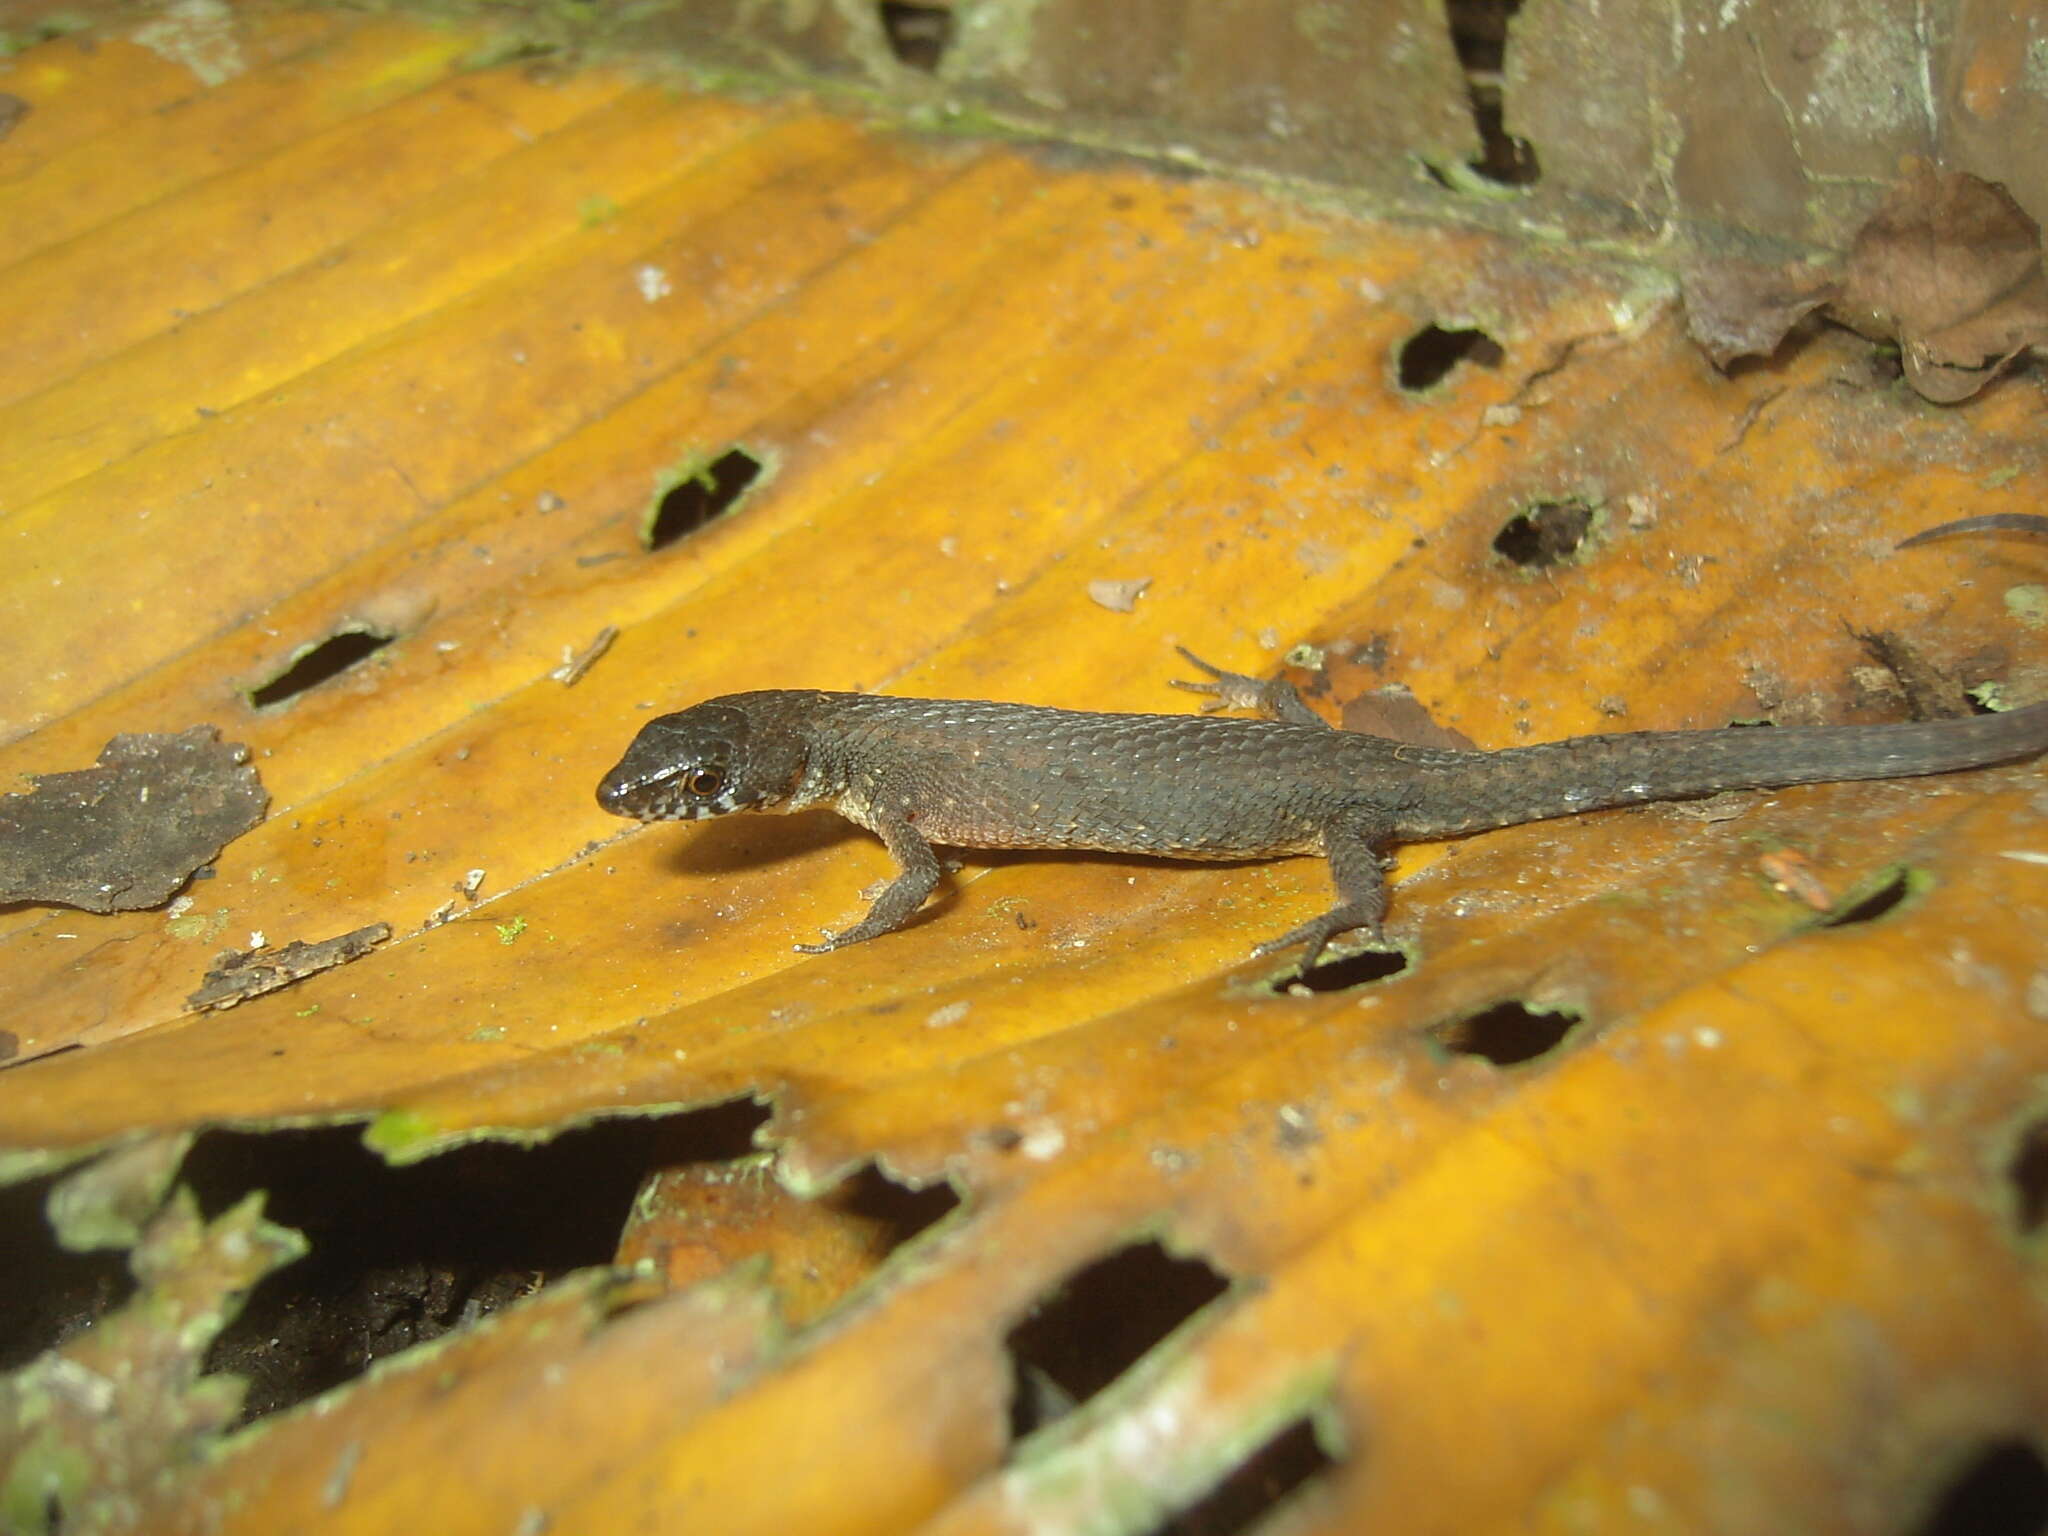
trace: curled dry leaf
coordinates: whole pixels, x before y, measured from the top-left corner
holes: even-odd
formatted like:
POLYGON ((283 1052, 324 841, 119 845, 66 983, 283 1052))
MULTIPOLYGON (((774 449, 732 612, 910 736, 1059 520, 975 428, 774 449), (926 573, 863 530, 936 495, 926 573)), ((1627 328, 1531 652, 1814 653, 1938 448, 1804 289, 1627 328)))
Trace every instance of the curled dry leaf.
POLYGON ((1745 357, 1771 355, 1798 323, 1832 299, 1840 289, 1840 274, 1833 268, 1794 263, 1782 267, 1732 260, 1687 265, 1681 275, 1689 334, 1719 369, 1745 357))
POLYGON ((1940 173, 1923 163, 1864 225, 1849 253, 1842 294, 1830 304, 1830 315, 1868 336, 1899 339, 1907 379, 1925 398, 1952 402, 1974 394, 2020 351, 2048 340, 2048 276, 2042 269, 2039 227, 2002 186, 1964 173, 1940 173))
POLYGON ((1899 185, 1860 230, 1841 268, 1769 267, 1732 261, 1702 265, 1684 274, 1689 330, 1717 365, 1773 351, 1795 323, 1814 310, 1873 339, 1899 341, 1906 379, 1923 398, 1949 404, 1972 396, 2026 348, 2048 342, 2048 273, 2043 272, 2039 227, 2002 186, 1965 173, 1939 171, 1923 163, 1899 185))

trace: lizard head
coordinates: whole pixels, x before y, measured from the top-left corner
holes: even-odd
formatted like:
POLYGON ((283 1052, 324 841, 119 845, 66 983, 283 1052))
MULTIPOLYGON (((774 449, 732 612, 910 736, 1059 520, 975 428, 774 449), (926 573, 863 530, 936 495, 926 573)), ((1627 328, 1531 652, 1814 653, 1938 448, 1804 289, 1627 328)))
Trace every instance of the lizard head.
POLYGON ((712 701, 651 720, 641 729, 618 764, 604 777, 597 789, 598 804, 614 814, 644 821, 703 819, 749 809, 772 809, 792 793, 803 771, 803 750, 787 731, 765 730, 744 705, 744 695, 712 701))

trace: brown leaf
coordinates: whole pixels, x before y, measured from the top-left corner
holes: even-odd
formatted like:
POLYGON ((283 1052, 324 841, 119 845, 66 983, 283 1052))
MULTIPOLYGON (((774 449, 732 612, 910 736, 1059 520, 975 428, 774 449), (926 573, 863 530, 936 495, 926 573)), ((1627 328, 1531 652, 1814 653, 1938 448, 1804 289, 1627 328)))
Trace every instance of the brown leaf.
POLYGON ((1900 341, 1907 380, 1925 398, 1950 403, 1976 393, 2023 349, 2048 341, 2048 276, 2042 269, 2039 227, 2001 186, 1965 173, 1941 173, 1923 163, 1864 225, 1849 253, 1842 294, 1829 307, 1830 316, 1868 336, 1900 341))
POLYGON ((1797 263, 1777 267, 1735 259, 1689 264, 1680 273, 1689 334, 1719 369, 1743 357, 1771 355, 1799 322, 1834 298, 1842 285, 1837 270, 1797 263))

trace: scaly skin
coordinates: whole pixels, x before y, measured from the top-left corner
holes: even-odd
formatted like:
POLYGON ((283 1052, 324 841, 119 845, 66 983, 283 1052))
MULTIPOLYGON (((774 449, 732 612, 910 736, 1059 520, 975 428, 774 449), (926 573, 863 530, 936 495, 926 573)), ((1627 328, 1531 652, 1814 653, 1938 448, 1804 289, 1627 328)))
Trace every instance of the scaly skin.
POLYGON ((821 952, 896 930, 923 904, 941 873, 932 847, 1083 849, 1187 859, 1243 859, 1319 853, 1329 858, 1340 901, 1331 911, 1260 947, 1259 954, 1303 942, 1306 968, 1334 935, 1360 928, 1376 933, 1386 905, 1382 851, 1391 843, 1459 835, 1607 808, 1744 789, 1944 773, 2048 752, 2048 704, 1969 719, 1902 725, 1752 728, 1591 736, 1494 752, 1434 749, 1328 728, 1288 689, 1197 664, 1215 681, 1194 686, 1232 707, 1258 707, 1283 719, 1096 713, 1012 704, 785 690, 730 695, 648 722, 597 792, 606 810, 645 821, 827 806, 879 835, 902 868, 860 923, 803 951, 821 952))

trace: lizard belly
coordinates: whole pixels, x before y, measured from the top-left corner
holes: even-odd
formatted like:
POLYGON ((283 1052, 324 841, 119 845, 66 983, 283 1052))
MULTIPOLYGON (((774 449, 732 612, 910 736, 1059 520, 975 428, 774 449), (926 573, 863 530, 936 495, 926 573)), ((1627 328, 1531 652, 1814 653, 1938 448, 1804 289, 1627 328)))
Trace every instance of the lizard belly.
POLYGON ((1228 787, 1208 784, 1196 788, 1173 780, 1142 790, 1056 769, 1029 782, 956 784, 904 808, 912 823, 931 841, 963 847, 1012 848, 1066 848, 1204 859, 1234 859, 1320 851, 1320 828, 1292 813, 1281 795, 1233 793, 1228 787))

